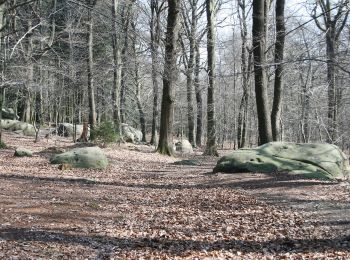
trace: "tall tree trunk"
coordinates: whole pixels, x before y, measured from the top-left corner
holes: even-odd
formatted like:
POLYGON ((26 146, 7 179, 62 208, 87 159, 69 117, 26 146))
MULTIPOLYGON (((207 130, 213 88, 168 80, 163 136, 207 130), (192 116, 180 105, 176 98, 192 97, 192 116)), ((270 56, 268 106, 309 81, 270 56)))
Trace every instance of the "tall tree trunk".
POLYGON ((256 103, 258 116, 259 144, 264 144, 272 141, 272 133, 269 109, 268 108, 267 82, 266 73, 266 53, 265 55, 266 48, 265 13, 265 1, 257 0, 253 0, 253 26, 252 30, 253 42, 254 66, 255 86, 256 103))
POLYGON ((202 144, 202 135, 203 107, 202 94, 202 90, 200 86, 200 81, 199 77, 200 71, 200 54, 198 45, 196 42, 195 51, 196 53, 195 58, 194 79, 194 83, 196 98, 197 109, 196 126, 196 146, 201 148, 202 144))
POLYGON ((246 142, 246 129, 247 119, 248 103, 249 97, 248 88, 250 83, 251 65, 251 56, 248 52, 248 36, 246 18, 247 18, 246 9, 246 5, 245 0, 239 0, 238 3, 241 11, 238 11, 238 14, 240 22, 241 46, 241 58, 242 86, 243 92, 239 107, 239 110, 237 122, 238 126, 237 129, 237 138, 238 148, 244 147, 246 142))
POLYGON ((132 34, 132 39, 133 43, 132 44, 133 58, 135 62, 134 63, 134 79, 136 87, 136 91, 135 93, 137 106, 139 114, 139 118, 141 127, 142 137, 142 142, 146 142, 146 126, 145 113, 144 113, 141 101, 140 93, 141 85, 139 73, 139 65, 136 48, 137 43, 136 40, 136 34, 137 34, 136 30, 136 26, 135 22, 136 18, 135 18, 131 20, 132 34))
POLYGON ((127 67, 126 69, 127 62, 129 58, 128 56, 129 46, 129 27, 131 16, 132 2, 128 2, 123 8, 122 17, 122 22, 121 22, 123 30, 123 36, 124 36, 122 48, 121 53, 122 64, 121 73, 121 79, 120 100, 120 115, 121 123, 125 123, 126 121, 126 102, 127 80, 127 67))
POLYGON ((171 155, 173 154, 172 140, 173 118, 173 110, 175 98, 174 92, 176 73, 176 69, 177 51, 176 47, 178 39, 179 10, 180 8, 180 0, 175 0, 171 1, 168 1, 168 7, 167 28, 165 44, 165 58, 163 78, 163 93, 161 107, 161 113, 160 136, 157 151, 162 154, 171 155))
POLYGON ((204 153, 205 155, 209 155, 218 156, 216 144, 216 133, 215 110, 214 98, 215 82, 215 7, 214 0, 206 0, 207 27, 207 44, 208 66, 208 74, 209 82, 208 86, 207 107, 207 140, 206 147, 204 153))
POLYGON ((189 44, 190 50, 186 74, 187 80, 186 85, 187 83, 187 106, 188 128, 188 139, 192 146, 196 146, 195 140, 195 136, 194 132, 195 130, 194 119, 193 96, 193 75, 195 59, 196 32, 197 30, 197 13, 196 15, 197 7, 197 1, 193 1, 191 4, 191 23, 190 27, 189 44))
POLYGON ((160 12, 161 8, 158 3, 158 0, 151 0, 151 22, 150 26, 151 42, 151 47, 152 69, 152 73, 153 95, 153 106, 152 121, 151 138, 150 142, 153 146, 157 144, 157 138, 158 116, 158 93, 159 89, 158 74, 159 59, 158 58, 158 52, 160 41, 160 12))
POLYGON ((113 31, 112 34, 113 61, 113 87, 112 91, 113 109, 113 118, 114 126, 117 136, 121 137, 121 131, 120 108, 120 100, 119 96, 121 83, 121 59, 119 39, 117 33, 118 28, 117 23, 117 17, 119 2, 119 0, 112 0, 112 17, 113 21, 112 26, 113 31))
POLYGON ((93 78, 93 21, 91 9, 89 7, 88 12, 87 28, 88 32, 87 38, 88 56, 88 67, 87 71, 88 81, 88 89, 89 109, 89 120, 90 128, 93 129, 96 125, 96 113, 95 94, 93 78))
POLYGON ((280 134, 280 126, 282 103, 283 79, 283 62, 284 52, 285 32, 284 9, 285 4, 285 0, 276 0, 276 31, 275 52, 275 56, 274 58, 276 66, 275 72, 274 93, 273 103, 271 117, 272 131, 273 141, 278 141, 280 134))

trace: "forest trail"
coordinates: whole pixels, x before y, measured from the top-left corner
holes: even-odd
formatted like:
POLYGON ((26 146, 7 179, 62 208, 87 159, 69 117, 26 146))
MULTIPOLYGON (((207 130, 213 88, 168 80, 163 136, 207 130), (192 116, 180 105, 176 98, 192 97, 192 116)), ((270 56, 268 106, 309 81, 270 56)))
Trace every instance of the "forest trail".
POLYGON ((41 258, 111 259, 116 258, 134 259, 142 257, 195 258, 260 258, 264 256, 296 257, 305 256, 320 257, 324 256, 345 258, 350 256, 349 218, 350 204, 350 187, 348 182, 340 183, 290 178, 261 174, 210 174, 217 159, 198 155, 184 158, 171 158, 153 153, 153 148, 148 146, 115 146, 103 149, 111 162, 106 171, 76 169, 63 171, 48 163, 49 154, 37 153, 31 158, 15 158, 13 147, 22 146, 38 152, 52 146, 69 147, 73 143, 63 138, 43 140, 35 144, 31 138, 5 133, 4 139, 11 149, 0 150, 0 259, 9 259, 16 256, 20 259, 41 258), (200 165, 195 166, 177 165, 173 163, 183 159, 195 159, 200 165))

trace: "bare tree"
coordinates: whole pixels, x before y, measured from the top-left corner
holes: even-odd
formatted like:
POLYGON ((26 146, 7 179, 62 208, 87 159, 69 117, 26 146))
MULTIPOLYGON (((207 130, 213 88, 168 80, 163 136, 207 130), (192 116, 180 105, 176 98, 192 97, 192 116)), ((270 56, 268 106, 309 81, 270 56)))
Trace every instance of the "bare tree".
POLYGON ((218 156, 216 140, 216 133, 215 110, 214 96, 215 84, 215 13, 216 13, 214 0, 206 0, 207 27, 207 45, 208 67, 208 77, 209 85, 208 83, 207 110, 207 141, 205 150, 203 154, 209 155, 218 156))
POLYGON ((88 81, 88 85, 89 107, 89 120, 90 128, 93 129, 96 125, 96 112, 95 95, 95 91, 93 77, 93 24, 92 9, 96 3, 96 0, 87 0, 88 10, 87 9, 88 14, 87 23, 87 36, 88 58, 88 67, 87 71, 88 81))
POLYGON ((254 62, 255 87, 256 101, 258 116, 259 143, 262 144, 272 141, 272 133, 269 109, 268 106, 267 85, 266 70, 266 16, 268 11, 267 8, 266 0, 263 1, 259 0, 253 0, 253 25, 252 29, 254 62))
POLYGON ((180 5, 180 0, 175 0, 171 1, 168 1, 168 6, 167 29, 165 43, 165 60, 164 64, 163 85, 163 93, 161 107, 161 116, 160 133, 159 142, 157 150, 160 154, 172 155, 173 153, 172 135, 173 121, 174 93, 176 73, 177 48, 180 5))
POLYGON ((159 49, 161 34, 160 19, 161 13, 164 9, 165 1, 163 0, 151 0, 151 17, 150 28, 151 40, 150 44, 151 48, 152 66, 152 73, 153 95, 153 104, 152 119, 152 123, 151 138, 150 143, 154 145, 157 143, 157 133, 158 111, 158 98, 159 85, 158 76, 159 56, 158 58, 159 53, 159 49))
POLYGON ((318 28, 325 33, 326 40, 327 70, 328 92, 328 115, 327 113, 328 121, 327 129, 328 135, 327 142, 332 143, 337 141, 338 116, 337 105, 340 97, 337 97, 336 81, 337 69, 336 65, 337 61, 337 52, 339 37, 346 23, 349 13, 349 0, 339 0, 335 7, 332 7, 332 0, 315 0, 315 5, 313 11, 312 16, 318 28), (319 6, 322 12, 320 18, 316 13, 319 6), (332 17, 332 12, 336 8, 336 12, 332 17))
POLYGON ((285 31, 285 25, 284 14, 285 0, 276 0, 275 14, 276 20, 276 30, 275 51, 274 60, 276 65, 275 72, 274 91, 274 95, 271 116, 272 131, 273 141, 279 140, 280 132, 280 126, 281 114, 282 102, 283 80, 283 61, 284 53, 285 31))

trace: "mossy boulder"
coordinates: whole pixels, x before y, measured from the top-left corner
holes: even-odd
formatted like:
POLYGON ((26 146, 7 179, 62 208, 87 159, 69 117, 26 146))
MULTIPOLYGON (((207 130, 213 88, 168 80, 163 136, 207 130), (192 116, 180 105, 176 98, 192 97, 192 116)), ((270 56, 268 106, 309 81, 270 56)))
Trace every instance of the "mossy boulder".
POLYGON ((31 150, 24 148, 19 147, 19 148, 16 149, 14 155, 14 156, 19 157, 31 157, 33 156, 33 152, 31 150))
POLYGON ((1 120, 1 126, 3 129, 13 131, 19 133, 23 133, 24 135, 31 136, 35 136, 35 130, 33 125, 28 123, 15 120, 5 119, 3 120, 1 120))
POLYGON ((349 162, 345 154, 335 145, 314 143, 308 144, 303 144, 280 142, 272 142, 253 149, 242 149, 235 151, 229 155, 222 157, 217 164, 213 171, 218 172, 234 173, 241 172, 282 173, 284 172, 292 174, 302 174, 307 177, 325 179, 342 179, 346 177, 350 174, 350 169, 349 162))
POLYGON ((49 161, 53 164, 69 164, 73 166, 71 167, 78 168, 84 168, 101 169, 105 169, 108 164, 107 158, 103 152, 99 147, 85 147, 81 148, 76 148, 66 152, 59 154, 53 156, 49 161))

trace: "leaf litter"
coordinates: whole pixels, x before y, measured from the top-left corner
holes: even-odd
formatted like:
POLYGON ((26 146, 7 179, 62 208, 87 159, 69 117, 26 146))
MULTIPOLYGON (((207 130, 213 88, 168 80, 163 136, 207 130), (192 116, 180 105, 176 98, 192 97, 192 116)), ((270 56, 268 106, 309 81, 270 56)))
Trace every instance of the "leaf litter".
POLYGON ((0 151, 0 259, 7 259, 274 259, 331 258, 346 259, 350 257, 350 241, 348 225, 332 226, 330 214, 320 214, 315 205, 324 206, 316 201, 340 203, 342 208, 349 204, 349 186, 345 183, 336 183, 312 180, 287 179, 259 174, 240 174, 236 175, 208 174, 215 164, 216 158, 205 157, 198 154, 186 157, 171 158, 154 153, 153 148, 145 145, 133 146, 113 146, 104 149, 110 163, 106 171, 79 169, 61 171, 54 165, 49 164, 47 154, 38 152, 53 146, 68 150, 73 144, 70 140, 56 137, 48 140, 43 139, 35 144, 31 138, 4 133, 4 140, 11 148, 0 151), (19 146, 28 148, 36 152, 32 158, 13 158, 14 148, 19 146), (177 165, 173 163, 184 159, 194 159, 200 162, 199 166, 177 165))

